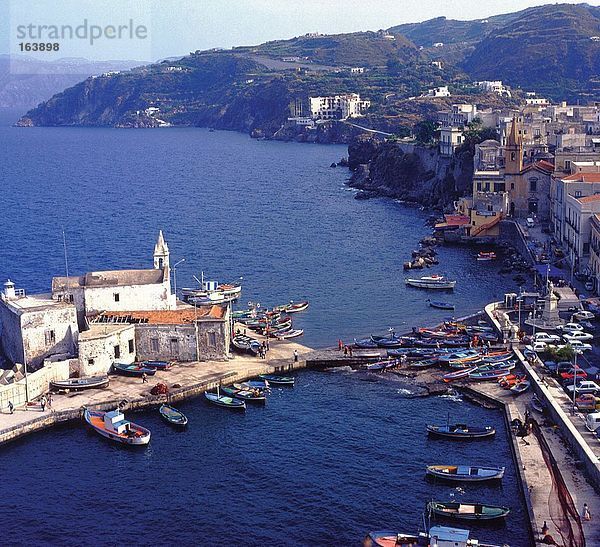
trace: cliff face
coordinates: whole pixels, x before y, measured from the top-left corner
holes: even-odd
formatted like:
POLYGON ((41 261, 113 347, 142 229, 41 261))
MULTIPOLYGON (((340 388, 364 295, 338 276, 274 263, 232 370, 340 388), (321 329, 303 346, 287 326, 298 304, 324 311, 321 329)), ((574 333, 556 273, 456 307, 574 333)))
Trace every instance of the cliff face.
POLYGON ((424 146, 377 141, 373 139, 357 139, 348 146, 348 160, 352 175, 349 182, 350 186, 390 197, 418 203, 428 207, 447 208, 458 197, 470 193, 472 181, 473 157, 468 150, 453 158, 441 157, 436 149, 424 146))

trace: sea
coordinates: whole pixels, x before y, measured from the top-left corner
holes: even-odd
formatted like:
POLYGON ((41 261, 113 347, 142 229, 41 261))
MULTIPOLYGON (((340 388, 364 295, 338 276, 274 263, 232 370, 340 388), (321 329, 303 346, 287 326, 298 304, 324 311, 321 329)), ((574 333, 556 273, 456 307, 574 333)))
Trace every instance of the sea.
MULTIPOLYGON (((244 284, 238 308, 253 302, 265 307, 307 299, 311 307, 293 319, 296 327, 306 330, 300 342, 317 349, 394 329, 397 333, 472 313, 517 287, 511 277, 498 275, 499 264, 476 262, 477 248, 439 247, 440 264, 426 273, 444 273, 458 280, 455 291, 438 297, 456 304, 456 312, 431 309, 425 293, 405 286, 403 264, 430 230, 426 223, 432 212, 390 199, 356 200, 347 185, 348 169, 329 166, 348 154, 345 147, 255 140, 243 134, 197 128, 132 129, 84 128, 11 128, 19 113, 4 110, 0 115, 0 284, 9 278, 29 293, 50 291, 52 276, 99 270, 152 267, 152 251, 159 230, 163 230, 171 252, 171 265, 182 260, 175 271, 177 288, 197 286, 196 278, 244 284)), ((157 544, 230 545, 359 545, 368 530, 389 529, 413 533, 431 523, 424 513, 428 500, 459 500, 511 506, 507 521, 492 525, 471 524, 472 536, 488 543, 529 545, 526 515, 502 412, 479 407, 452 396, 417 398, 410 384, 371 372, 299 372, 294 389, 275 389, 264 407, 250 408, 243 416, 207 406, 201 397, 181 404, 191 423, 185 432, 172 431, 154 411, 137 414, 134 420, 152 429, 152 441, 147 449, 130 450, 108 444, 77 423, 39 433, 0 448, 2 515, 0 544, 75 545, 157 544), (507 465, 503 484, 457 487, 425 480, 426 464, 507 465), (499 430, 494 439, 465 444, 427 438, 424 425, 448 420, 492 424, 499 430)))

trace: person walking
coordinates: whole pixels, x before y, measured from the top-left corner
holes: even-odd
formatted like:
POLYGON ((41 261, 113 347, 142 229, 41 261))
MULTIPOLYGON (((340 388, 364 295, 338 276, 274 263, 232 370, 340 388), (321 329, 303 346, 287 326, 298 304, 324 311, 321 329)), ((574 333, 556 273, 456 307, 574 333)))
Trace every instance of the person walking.
POLYGON ((8 405, 9 413, 12 414, 14 414, 14 406, 11 400, 10 402, 9 400, 8 405))
POLYGON ((341 351, 342 351, 343 347, 343 343, 341 339, 338 339, 338 350, 341 351))
POLYGON ((348 354, 348 346, 344 345, 343 349, 344 353, 344 356, 347 356, 348 354))
POLYGON ((350 357, 352 357, 353 349, 352 351, 352 346, 348 346, 349 354, 350 357))
POLYGON ((41 410, 43 412, 45 411, 46 403, 46 398, 43 394, 40 400, 41 410))
POLYGON ((47 405, 49 410, 53 409, 52 408, 52 394, 50 393, 48 393, 47 400, 47 405))
POLYGON ((142 379, 142 383, 147 383, 147 376, 146 372, 143 372, 141 377, 142 379))
POLYGON ((298 362, 298 352, 296 348, 294 351, 294 362, 298 362))

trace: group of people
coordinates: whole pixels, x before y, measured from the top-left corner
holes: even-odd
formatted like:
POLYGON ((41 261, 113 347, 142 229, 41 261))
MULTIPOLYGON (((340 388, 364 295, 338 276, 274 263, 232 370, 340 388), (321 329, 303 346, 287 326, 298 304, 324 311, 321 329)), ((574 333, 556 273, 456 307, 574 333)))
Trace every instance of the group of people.
POLYGON ((261 344, 258 354, 260 358, 265 359, 266 359, 266 355, 270 348, 269 341, 267 337, 261 344))
POLYGON ((352 353, 353 351, 352 346, 346 345, 344 343, 341 339, 338 339, 338 349, 339 351, 343 351, 345 356, 349 356, 352 357, 352 353))

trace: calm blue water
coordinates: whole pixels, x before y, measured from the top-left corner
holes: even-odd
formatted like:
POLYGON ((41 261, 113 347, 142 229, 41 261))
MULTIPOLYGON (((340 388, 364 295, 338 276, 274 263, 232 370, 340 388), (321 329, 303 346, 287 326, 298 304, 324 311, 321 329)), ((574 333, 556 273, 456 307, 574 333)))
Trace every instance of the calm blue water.
MULTIPOLYGON (((306 332, 304 343, 321 346, 388 329, 435 322, 449 313, 428 309, 424 293, 404 287, 402 265, 427 231, 424 212, 387 200, 356 201, 344 187, 347 170, 327 167, 346 153, 345 147, 255 141, 242 134, 201 130, 21 129, 0 126, 0 250, 0 281, 8 277, 30 292, 49 291, 51 276, 65 273, 61 230, 66 232, 70 273, 129 267, 150 267, 157 230, 164 230, 174 261, 187 258, 177 271, 178 287, 193 285, 193 274, 226 281, 244 277, 243 303, 252 300, 268 305, 308 297, 312 306, 295 320, 306 332)), ((130 451, 107 445, 77 424, 40 434, 1 449, 2 469, 3 528, 0 543, 107 544, 128 543, 270 545, 357 545, 366 530, 385 527, 416 530, 426 500, 451 496, 452 488, 427 483, 421 475, 425 463, 461 462, 512 465, 501 414, 441 398, 406 399, 398 390, 407 386, 358 374, 310 373, 301 374, 295 390, 276 390, 265 409, 250 409, 244 417, 206 407, 200 398, 182 405, 192 424, 187 433, 172 432, 151 412, 136 417, 154 433, 148 450, 130 451), (457 418, 493 423, 501 430, 492 442, 464 445, 428 440, 422 432, 427 420, 444 420, 448 409, 457 418)), ((476 264, 473 251, 446 247, 440 250, 441 266, 435 270, 459 278, 457 291, 442 298, 457 303, 457 315, 475 311, 506 290, 488 279, 498 266, 476 264)), ((475 538, 526 546, 524 514, 513 470, 500 487, 469 487, 467 498, 509 504, 514 510, 507 527, 478 529, 475 538)))

